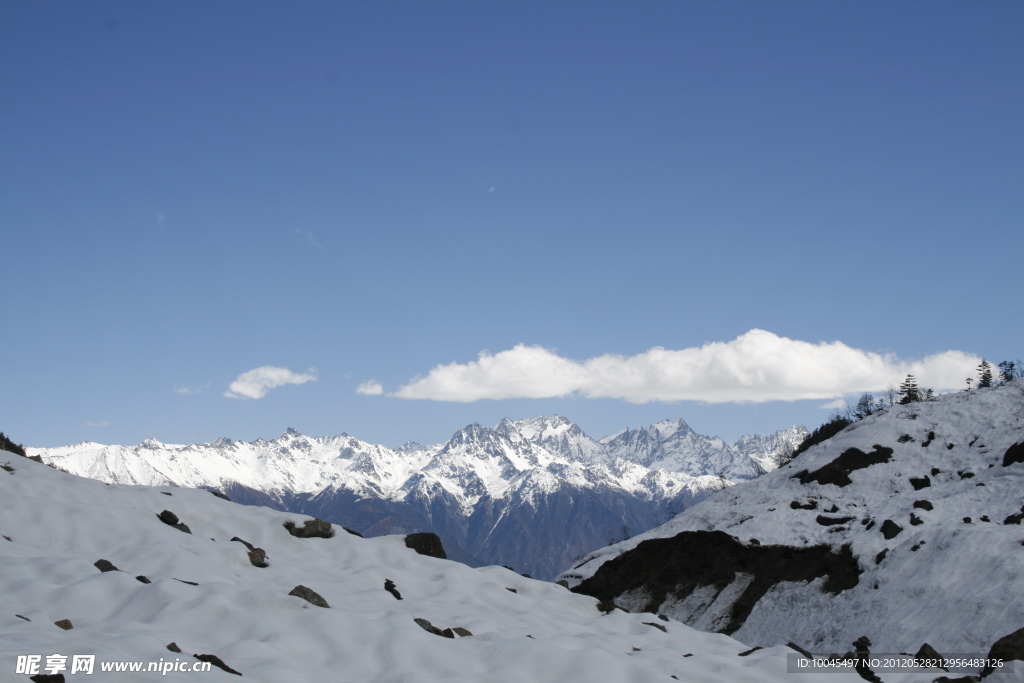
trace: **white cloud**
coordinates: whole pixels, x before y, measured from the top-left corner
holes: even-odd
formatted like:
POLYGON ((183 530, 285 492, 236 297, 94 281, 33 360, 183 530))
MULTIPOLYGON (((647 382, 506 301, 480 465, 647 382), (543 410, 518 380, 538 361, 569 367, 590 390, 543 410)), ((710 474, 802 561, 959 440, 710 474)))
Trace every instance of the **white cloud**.
POLYGON ((843 410, 849 406, 846 400, 840 398, 826 403, 819 406, 818 407, 822 409, 829 410, 843 410))
POLYGON ((393 395, 401 398, 467 402, 483 399, 546 398, 576 394, 589 398, 619 398, 633 403, 691 400, 713 403, 753 403, 810 399, 831 399, 863 392, 878 392, 890 385, 898 385, 909 372, 916 376, 921 386, 942 390, 960 387, 965 376, 973 373, 981 358, 959 351, 944 351, 916 361, 901 361, 894 356, 856 349, 839 342, 810 343, 778 336, 756 328, 729 342, 716 342, 676 351, 657 347, 631 357, 608 354, 582 361, 567 359, 544 347, 519 345, 496 354, 481 352, 477 361, 440 365, 398 389, 393 395))
POLYGON ((104 427, 109 426, 109 422, 105 420, 101 420, 99 421, 86 421, 84 424, 87 426, 100 427, 104 427))
POLYGON ((382 384, 375 380, 369 380, 359 384, 356 390, 356 393, 362 395, 382 395, 384 391, 382 384))
POLYGON ((240 374, 231 384, 223 396, 231 398, 261 399, 271 389, 288 384, 301 384, 318 379, 314 374, 297 374, 285 368, 270 366, 263 366, 240 374))

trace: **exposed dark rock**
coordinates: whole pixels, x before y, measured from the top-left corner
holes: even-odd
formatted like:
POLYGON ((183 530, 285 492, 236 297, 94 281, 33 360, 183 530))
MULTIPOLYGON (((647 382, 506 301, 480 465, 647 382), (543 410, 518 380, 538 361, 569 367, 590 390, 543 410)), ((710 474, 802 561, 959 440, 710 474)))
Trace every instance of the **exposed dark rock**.
POLYGON ((152 583, 147 577, 143 575, 135 576, 136 580, 137 580, 145 584, 148 584, 152 583))
POLYGON ((344 531, 348 532, 349 534, 357 536, 361 538, 364 538, 363 534, 359 533, 359 532, 354 530, 347 527, 342 527, 344 531))
POLYGON ((11 538, 9 536, 3 535, 3 538, 10 542, 13 542, 11 538))
POLYGON ((212 489, 207 489, 210 493, 216 497, 223 499, 230 502, 230 498, 222 492, 218 490, 212 489))
POLYGON ((928 447, 933 440, 935 439, 935 435, 934 431, 929 431, 926 440, 922 444, 923 447, 928 447))
POLYGON ((875 521, 869 519, 868 522, 865 527, 865 530, 869 530, 873 528, 875 525, 875 521))
POLYGON ((752 538, 747 542, 751 545, 753 545, 757 546, 761 545, 760 541, 756 538, 752 538))
POLYGON ((924 541, 921 541, 911 546, 910 551, 914 552, 918 551, 925 543, 924 541))
POLYGON ((24 616, 19 614, 15 614, 15 616, 26 621, 27 621, 31 622, 32 621, 28 618, 24 616))
POLYGON ((1023 520, 1024 522, 1024 511, 1020 512, 1022 513, 1013 514, 1006 517, 1003 523, 1005 525, 1014 524, 1019 526, 1023 520))
POLYGON ((880 552, 876 555, 875 560, 876 565, 880 564, 884 559, 889 551, 889 549, 885 548, 880 552))
POLYGON ((67 619, 62 619, 54 622, 54 624, 60 628, 64 630, 72 630, 73 626, 71 621, 67 619))
POLYGON ((828 517, 821 515, 816 516, 816 521, 819 525, 830 526, 844 524, 854 519, 854 517, 828 517))
POLYGON ((171 496, 173 495, 169 492, 160 492, 161 494, 169 496, 171 496))
POLYGON ((177 653, 181 653, 182 651, 179 646, 175 642, 171 642, 166 646, 169 651, 177 653))
POLYGON ((109 561, 105 559, 100 559, 93 564, 101 572, 119 571, 118 568, 109 561))
POLYGON ((663 614, 657 614, 658 618, 663 621, 668 622, 670 618, 663 614))
POLYGON ((919 500, 914 502, 913 507, 916 509, 921 509, 929 511, 932 511, 934 508, 933 504, 927 500, 919 500))
POLYGON ((822 484, 833 484, 840 487, 844 487, 852 483, 849 477, 850 472, 876 464, 888 462, 891 458, 893 452, 891 448, 885 448, 876 444, 872 453, 865 453, 856 448, 849 448, 831 462, 811 473, 804 472, 794 476, 804 484, 815 482, 822 484))
MULTIPOLYGON (((914 657, 919 660, 925 660, 940 661, 944 659, 930 644, 924 643, 919 649, 914 657)), ((940 666, 938 668, 948 671, 948 667, 940 666)))
POLYGON ((315 537, 326 538, 331 538, 334 534, 331 523, 318 519, 307 520, 301 528, 296 526, 294 522, 288 521, 284 523, 284 526, 289 532, 293 536, 301 538, 311 538, 315 537))
POLYGON ((2 464, 4 465, 0 465, 0 468, 10 473, 15 471, 15 469, 8 464, 2 464))
POLYGON ((959 677, 954 679, 944 676, 939 677, 933 680, 933 683, 977 683, 981 680, 979 676, 966 675, 968 676, 959 677))
POLYGON ((253 566, 260 568, 265 568, 269 566, 266 561, 266 553, 264 549, 260 548, 255 548, 247 553, 250 561, 253 566))
POLYGON ((396 599, 401 600, 403 599, 394 582, 389 579, 386 579, 384 585, 384 589, 393 595, 396 599))
POLYGON ((204 662, 208 662, 217 667, 231 674, 242 676, 242 674, 228 666, 225 662, 215 655, 207 654, 194 654, 193 656, 197 659, 204 662))
POLYGON ((798 509, 813 510, 817 509, 817 501, 813 500, 805 504, 801 504, 797 501, 792 501, 790 504, 791 509, 798 509))
POLYGON ((442 630, 437 627, 432 625, 428 620, 421 618, 414 618, 414 620, 420 627, 429 632, 439 636, 450 638, 454 638, 454 632, 450 627, 442 630))
POLYGON ((1006 467, 1016 463, 1024 463, 1024 441, 1013 445, 1008 448, 1004 455, 1002 466, 1006 467))
POLYGON ((967 479, 975 477, 975 473, 965 470, 963 471, 958 471, 958 475, 959 475, 961 479, 967 479))
POLYGON ((236 536, 231 538, 231 542, 239 542, 246 546, 246 547, 250 552, 256 549, 254 545, 236 536))
POLYGON ((935 476, 941 473, 940 469, 936 467, 933 467, 930 472, 932 476, 935 476))
POLYGON ((56 674, 37 674, 29 677, 29 680, 35 683, 65 683, 65 677, 61 672, 56 674))
POLYGON ((196 582, 188 581, 175 578, 174 580, 178 581, 182 583, 194 586, 200 585, 196 582))
POLYGON ((906 443, 910 442, 914 440, 912 436, 908 434, 904 434, 897 439, 898 443, 906 443))
POLYGON ((183 523, 180 523, 178 517, 172 512, 168 510, 165 510, 157 515, 160 520, 164 523, 186 533, 192 534, 189 527, 183 523))
MULTIPOLYGON (((990 649, 988 656, 989 661, 996 659, 1001 660, 1005 662, 1015 660, 1024 661, 1024 628, 1022 628, 997 640, 990 649)), ((993 667, 987 666, 981 673, 982 678, 986 677, 995 671, 993 667)))
POLYGON ((506 587, 506 590, 514 593, 518 593, 517 589, 513 588, 506 587))
POLYGON ((461 637, 468 637, 473 635, 471 631, 462 627, 453 627, 452 629, 454 633, 459 635, 461 637))
POLYGON ((616 609, 622 609, 611 599, 606 599, 600 601, 596 606, 598 610, 605 614, 609 614, 616 609))
POLYGON ((556 585, 559 585, 565 588, 569 587, 568 581, 564 579, 559 579, 561 580, 555 581, 556 585))
POLYGON ((829 509, 824 510, 825 513, 831 514, 835 513, 839 511, 839 508, 837 504, 833 504, 829 509))
POLYGON ((756 646, 752 648, 738 654, 739 657, 747 656, 763 648, 760 646, 756 646))
POLYGON ((947 446, 947 450, 952 450, 955 446, 954 444, 950 443, 948 443, 947 446))
POLYGON ((899 525, 890 519, 886 519, 881 526, 881 531, 885 539, 888 540, 893 538, 903 531, 903 527, 899 525))
POLYGON ((912 476, 909 480, 914 490, 920 490, 931 486, 931 482, 929 476, 925 476, 920 478, 914 478, 912 476))
POLYGON ((964 523, 968 523, 969 525, 972 521, 972 518, 970 517, 964 517, 963 520, 964 523))
POLYGON ((643 587, 651 597, 649 601, 640 611, 657 612, 660 605, 670 597, 683 600, 700 586, 715 586, 719 591, 734 581, 738 573, 752 574, 753 579, 732 606, 728 623, 721 630, 728 635, 739 629, 757 602, 773 586, 782 581, 808 581, 827 576, 822 589, 833 595, 857 585, 861 570, 848 544, 837 550, 827 545, 796 547, 775 545, 747 546, 721 531, 686 531, 669 538, 650 539, 602 565, 594 575, 571 590, 592 596, 606 604, 622 593, 643 587))
POLYGON ((910 518, 910 524, 915 526, 923 524, 923 520, 922 520, 913 513, 911 513, 910 518))
POLYGON ((661 624, 656 623, 652 622, 642 622, 643 624, 651 626, 660 630, 667 633, 667 628, 661 624))
POLYGON ((980 521, 985 522, 989 522, 991 521, 989 517, 987 515, 983 515, 980 517, 980 521))
POLYGON ((414 550, 419 554, 442 559, 448 559, 440 539, 435 533, 427 532, 420 533, 410 534, 405 537, 405 542, 406 546, 414 550))
POLYGON ((300 598, 318 607, 329 608, 330 606, 324 598, 314 591, 300 584, 291 590, 288 595, 295 596, 300 598))

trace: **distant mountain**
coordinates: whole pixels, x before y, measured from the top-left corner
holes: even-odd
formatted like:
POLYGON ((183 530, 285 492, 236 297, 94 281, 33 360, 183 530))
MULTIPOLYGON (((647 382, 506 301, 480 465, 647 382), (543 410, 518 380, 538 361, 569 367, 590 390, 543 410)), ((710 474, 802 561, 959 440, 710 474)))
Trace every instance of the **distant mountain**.
POLYGON ((745 436, 735 444, 697 434, 680 418, 595 441, 563 416, 549 416, 515 421, 505 418, 493 429, 474 424, 457 431, 447 443, 433 446, 410 444, 397 449, 367 443, 346 435, 314 438, 290 429, 273 441, 258 439, 250 443, 221 439, 209 444, 173 445, 150 439, 135 446, 109 446, 88 442, 65 447, 28 450, 69 472, 111 483, 219 488, 236 501, 313 515, 370 535, 432 531, 440 535, 452 556, 469 564, 502 564, 541 578, 551 578, 579 556, 614 539, 647 530, 730 483, 756 476, 759 466, 773 470, 773 453, 800 442, 807 431, 796 427, 766 436, 745 436))
POLYGON ((816 653, 847 652, 852 641, 868 635, 876 653, 916 652, 926 642, 941 653, 986 652, 995 640, 1024 626, 1024 382, 1019 379, 1003 386, 937 396, 935 400, 890 407, 850 426, 767 475, 717 493, 660 527, 588 555, 561 576, 573 589, 637 612, 655 611, 703 630, 722 632, 754 645, 769 646, 794 642, 816 653))

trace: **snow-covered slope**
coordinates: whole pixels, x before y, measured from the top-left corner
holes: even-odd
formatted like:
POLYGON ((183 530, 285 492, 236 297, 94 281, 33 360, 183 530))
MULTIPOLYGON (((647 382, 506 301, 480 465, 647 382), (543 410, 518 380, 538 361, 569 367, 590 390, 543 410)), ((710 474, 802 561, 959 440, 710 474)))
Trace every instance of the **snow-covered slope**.
POLYGON ((634 608, 655 610, 704 629, 728 632, 743 641, 766 646, 793 641, 816 652, 846 652, 853 639, 867 634, 878 652, 915 652, 925 641, 941 652, 986 652, 995 639, 1024 627, 1024 444, 1024 379, 1003 386, 940 396, 933 401, 894 406, 854 424, 769 474, 718 493, 656 529, 593 553, 563 575, 576 589, 634 608))
MULTIPOLYGON (((230 503, 201 490, 108 484, 79 477, 12 455, 12 473, 0 470, 0 681, 28 681, 28 675, 15 673, 19 657, 37 655, 38 674, 52 661, 68 681, 110 680, 153 681, 238 680, 216 666, 202 674, 164 669, 200 663, 193 655, 213 655, 248 681, 370 683, 458 682, 563 683, 696 681, 788 681, 785 646, 740 655, 748 647, 724 635, 704 633, 651 614, 601 613, 595 599, 494 566, 477 569, 415 553, 399 535, 364 540, 339 530, 332 538, 296 538, 282 525, 307 520, 300 515, 230 503), (95 655, 92 674, 71 673, 75 656, 95 655), (238 537, 265 551, 265 567, 256 567, 238 537), (461 627, 460 634, 441 638, 413 620, 424 619, 438 629, 461 627), (329 607, 318 606, 292 593, 299 585, 314 591, 329 607), (174 513, 191 533, 166 524, 157 517, 166 509, 174 513), (108 666, 141 665, 141 673, 106 673, 108 666), (388 582, 402 599, 384 589, 388 582), (145 672, 151 661, 159 670, 145 672)), ((854 674, 800 677, 808 683, 855 683, 854 674)))
POLYGON ((29 452, 70 472, 109 483, 203 487, 223 490, 236 500, 313 514, 368 534, 421 530, 437 532, 457 553, 459 547, 487 562, 510 565, 539 577, 551 578, 575 557, 604 544, 624 526, 633 533, 648 529, 667 517, 666 511, 695 503, 723 486, 723 479, 736 480, 753 476, 755 460, 767 461, 780 444, 798 442, 805 432, 799 427, 766 436, 743 437, 736 446, 696 434, 680 419, 597 442, 564 417, 554 416, 514 421, 505 418, 493 429, 474 424, 459 430, 446 444, 435 446, 408 445, 396 450, 345 436, 313 438, 291 429, 272 441, 241 442, 221 439, 211 444, 170 445, 151 439, 132 447, 84 443, 58 448, 31 448, 29 452))

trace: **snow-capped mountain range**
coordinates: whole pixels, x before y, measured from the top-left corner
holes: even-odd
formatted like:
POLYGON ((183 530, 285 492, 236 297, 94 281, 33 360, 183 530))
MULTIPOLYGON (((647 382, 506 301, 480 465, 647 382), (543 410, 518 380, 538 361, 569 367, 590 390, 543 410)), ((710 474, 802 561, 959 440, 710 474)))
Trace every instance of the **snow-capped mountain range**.
MULTIPOLYGON (((925 642, 941 653, 985 653, 996 640, 1024 628, 1024 380, 1019 379, 1005 385, 938 396, 934 400, 890 407, 855 423, 767 475, 720 492, 646 533, 591 553, 561 575, 575 590, 617 603, 631 611, 656 611, 701 629, 726 633, 752 645, 771 646, 792 641, 816 653, 847 652, 853 640, 867 635, 877 653, 916 652, 925 642)), ((1018 643, 1024 658, 1024 639, 1018 643)))
POLYGON ((69 472, 109 483, 223 489, 233 500, 311 514, 370 535, 434 530, 458 558, 513 566, 539 577, 550 578, 577 556, 607 543, 611 535, 645 530, 730 483, 755 477, 761 471, 774 469, 776 454, 799 443, 807 431, 798 426, 769 435, 744 436, 734 444, 695 433, 680 417, 594 441, 565 417, 552 416, 515 421, 505 418, 493 429, 474 424, 458 430, 448 442, 428 447, 410 443, 397 449, 367 443, 350 436, 309 437, 290 429, 275 440, 244 442, 221 439, 209 444, 173 445, 150 439, 135 446, 110 446, 87 442, 59 448, 30 448, 29 452, 69 472))

